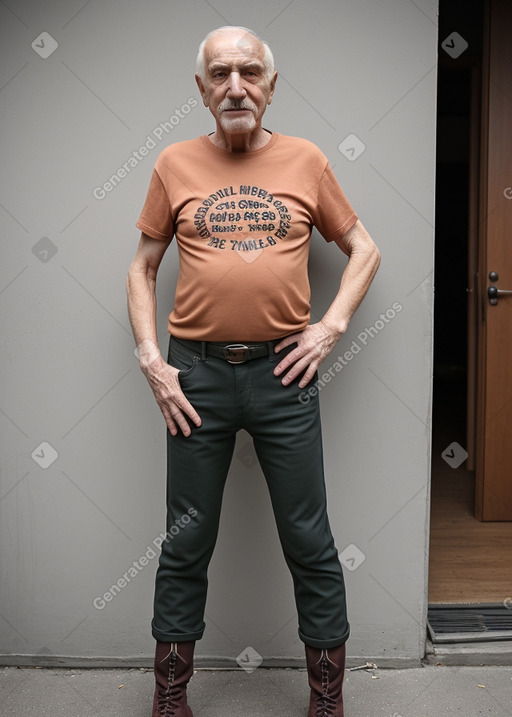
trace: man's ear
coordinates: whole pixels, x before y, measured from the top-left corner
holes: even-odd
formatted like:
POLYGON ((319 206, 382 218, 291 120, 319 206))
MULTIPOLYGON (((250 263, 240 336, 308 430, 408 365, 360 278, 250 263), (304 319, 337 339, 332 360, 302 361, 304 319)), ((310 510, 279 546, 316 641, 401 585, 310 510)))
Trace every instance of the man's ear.
POLYGON ((195 79, 201 95, 202 97, 203 103, 205 107, 208 107, 208 102, 206 98, 206 92, 204 86, 204 84, 200 76, 196 74, 195 79))
POLYGON ((270 82, 270 92, 267 104, 270 105, 272 101, 275 89, 278 73, 279 72, 275 71, 272 78, 270 82))

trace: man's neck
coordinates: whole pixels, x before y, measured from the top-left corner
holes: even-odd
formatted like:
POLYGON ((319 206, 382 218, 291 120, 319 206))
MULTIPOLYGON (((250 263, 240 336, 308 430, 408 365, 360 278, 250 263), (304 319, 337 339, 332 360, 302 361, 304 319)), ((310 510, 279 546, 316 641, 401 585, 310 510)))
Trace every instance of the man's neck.
POLYGON ((228 134, 218 127, 214 134, 208 136, 211 142, 215 145, 229 152, 239 153, 257 150, 265 146, 270 140, 272 133, 260 127, 251 132, 242 134, 228 134))

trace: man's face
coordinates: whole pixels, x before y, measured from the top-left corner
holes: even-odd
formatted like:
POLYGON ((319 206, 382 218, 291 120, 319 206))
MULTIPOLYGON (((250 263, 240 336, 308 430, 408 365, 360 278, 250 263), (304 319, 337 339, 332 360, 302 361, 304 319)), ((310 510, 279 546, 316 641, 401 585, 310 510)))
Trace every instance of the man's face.
POLYGON ((211 111, 221 129, 228 134, 246 134, 261 126, 261 120, 266 108, 271 102, 274 90, 277 73, 269 80, 265 71, 263 44, 250 34, 237 32, 227 32, 216 35, 209 39, 205 47, 205 76, 204 81, 196 75, 196 78, 204 103, 211 111))

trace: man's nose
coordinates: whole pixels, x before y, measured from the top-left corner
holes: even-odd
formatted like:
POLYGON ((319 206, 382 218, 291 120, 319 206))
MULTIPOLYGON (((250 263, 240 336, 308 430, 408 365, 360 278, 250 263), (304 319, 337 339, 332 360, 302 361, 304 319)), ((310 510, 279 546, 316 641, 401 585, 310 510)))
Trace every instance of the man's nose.
POLYGON ((246 95, 246 91, 243 85, 241 76, 239 72, 231 72, 229 78, 228 96, 234 98, 242 98, 246 95))

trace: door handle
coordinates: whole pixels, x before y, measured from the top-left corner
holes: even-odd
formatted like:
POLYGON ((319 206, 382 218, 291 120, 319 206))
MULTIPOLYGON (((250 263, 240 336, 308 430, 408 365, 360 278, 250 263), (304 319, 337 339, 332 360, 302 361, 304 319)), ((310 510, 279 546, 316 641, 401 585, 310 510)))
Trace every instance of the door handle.
POLYGON ((498 304, 498 297, 503 296, 512 295, 512 290, 507 290, 499 289, 495 286, 489 286, 487 290, 488 297, 489 299, 489 303, 494 306, 498 304))

